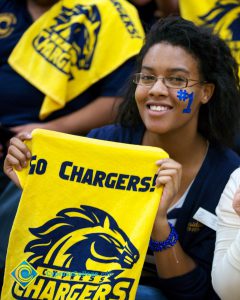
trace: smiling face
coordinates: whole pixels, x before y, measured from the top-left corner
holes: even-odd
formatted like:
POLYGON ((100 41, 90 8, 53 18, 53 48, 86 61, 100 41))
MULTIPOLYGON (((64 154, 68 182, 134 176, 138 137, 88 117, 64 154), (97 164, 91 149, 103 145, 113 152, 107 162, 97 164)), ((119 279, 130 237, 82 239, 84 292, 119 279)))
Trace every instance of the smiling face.
MULTIPOLYGON (((189 81, 189 85, 196 84, 192 87, 182 88, 182 90, 186 90, 189 94, 193 92, 193 100, 190 113, 183 113, 183 110, 188 106, 188 100, 184 101, 180 101, 177 96, 178 89, 166 87, 161 79, 158 79, 153 86, 136 85, 135 97, 140 115, 146 127, 147 131, 159 134, 164 134, 182 129, 197 131, 198 113, 201 105, 207 102, 210 98, 214 88, 208 84, 198 84, 194 81, 189 81)), ((182 48, 178 46, 174 46, 166 43, 159 43, 151 47, 148 51, 143 60, 141 72, 147 75, 153 75, 159 77, 175 77, 191 79, 202 81, 199 73, 198 60, 182 48)))

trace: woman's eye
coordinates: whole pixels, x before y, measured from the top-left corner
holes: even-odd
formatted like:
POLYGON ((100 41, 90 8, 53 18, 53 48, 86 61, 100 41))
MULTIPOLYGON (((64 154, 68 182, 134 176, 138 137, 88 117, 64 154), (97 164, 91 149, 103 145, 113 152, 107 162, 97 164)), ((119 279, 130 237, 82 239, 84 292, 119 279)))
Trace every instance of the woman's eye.
POLYGON ((181 77, 169 77, 166 79, 170 82, 174 82, 179 83, 186 82, 186 79, 181 77))
POLYGON ((141 78, 142 80, 149 81, 154 80, 153 76, 147 75, 142 75, 141 78))

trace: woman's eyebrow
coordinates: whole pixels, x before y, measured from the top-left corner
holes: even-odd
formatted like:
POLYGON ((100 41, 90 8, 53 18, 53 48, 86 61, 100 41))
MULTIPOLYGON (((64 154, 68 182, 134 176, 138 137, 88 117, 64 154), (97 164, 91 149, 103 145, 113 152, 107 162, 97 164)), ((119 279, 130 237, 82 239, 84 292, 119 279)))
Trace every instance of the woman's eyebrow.
POLYGON ((153 71, 154 69, 150 67, 146 66, 143 65, 141 68, 143 70, 149 71, 153 71))
MULTIPOLYGON (((188 75, 190 74, 188 70, 184 68, 180 67, 176 67, 178 68, 169 68, 164 71, 171 72, 182 72, 188 75)), ((141 69, 143 70, 150 71, 154 71, 155 69, 151 67, 144 65, 143 65, 141 69)))

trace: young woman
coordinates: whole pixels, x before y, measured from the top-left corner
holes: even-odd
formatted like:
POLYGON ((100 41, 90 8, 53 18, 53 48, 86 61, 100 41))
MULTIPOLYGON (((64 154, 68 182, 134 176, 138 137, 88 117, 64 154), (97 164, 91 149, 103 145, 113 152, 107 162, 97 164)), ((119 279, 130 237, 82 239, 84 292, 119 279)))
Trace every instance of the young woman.
MULTIPOLYGON (((159 168, 158 184, 167 184, 156 217, 152 232, 149 250, 136 299, 143 299, 147 296, 151 299, 208 299, 217 299, 211 284, 211 268, 215 242, 215 209, 231 173, 239 166, 240 158, 227 147, 232 141, 238 127, 240 99, 238 76, 238 67, 225 43, 206 29, 197 27, 193 23, 177 17, 171 17, 159 21, 153 26, 139 55, 136 71, 127 94, 127 100, 121 108, 118 123, 91 131, 89 137, 120 142, 160 147, 169 153, 171 159, 158 162, 159 168), (182 176, 180 187, 177 183, 182 168, 182 176)), ((17 183, 13 168, 20 169, 26 165, 31 153, 21 141, 29 137, 25 134, 12 139, 5 162, 5 173, 17 183)))

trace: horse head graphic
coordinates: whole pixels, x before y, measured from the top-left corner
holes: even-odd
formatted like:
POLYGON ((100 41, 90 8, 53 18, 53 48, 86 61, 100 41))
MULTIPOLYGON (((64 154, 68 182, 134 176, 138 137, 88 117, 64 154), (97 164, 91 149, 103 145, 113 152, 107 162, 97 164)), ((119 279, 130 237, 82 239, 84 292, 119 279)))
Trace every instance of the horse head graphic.
POLYGON ((51 26, 45 27, 37 34, 33 40, 33 46, 35 50, 51 64, 65 74, 70 74, 70 80, 73 79, 72 68, 88 70, 91 66, 94 55, 99 33, 101 26, 101 18, 100 13, 96 5, 76 5, 72 10, 64 6, 61 7, 61 12, 54 18, 51 26))
POLYGON ((71 45, 70 51, 73 53, 71 53, 72 65, 78 66, 78 69, 90 69, 91 63, 95 49, 97 39, 101 24, 101 19, 99 11, 96 5, 86 5, 84 6, 80 5, 76 5, 73 10, 63 6, 61 12, 55 19, 55 24, 51 26, 51 30, 59 36, 63 40, 67 43, 71 45))
POLYGON ((126 234, 118 225, 112 216, 104 211, 91 206, 81 205, 80 208, 70 208, 60 211, 55 218, 51 219, 41 226, 37 228, 31 228, 30 232, 37 238, 28 243, 24 251, 33 253, 28 260, 32 265, 36 267, 40 265, 45 266, 54 267, 60 269, 71 269, 77 271, 88 270, 101 271, 101 266, 108 264, 115 270, 131 269, 139 258, 139 253, 126 234))

